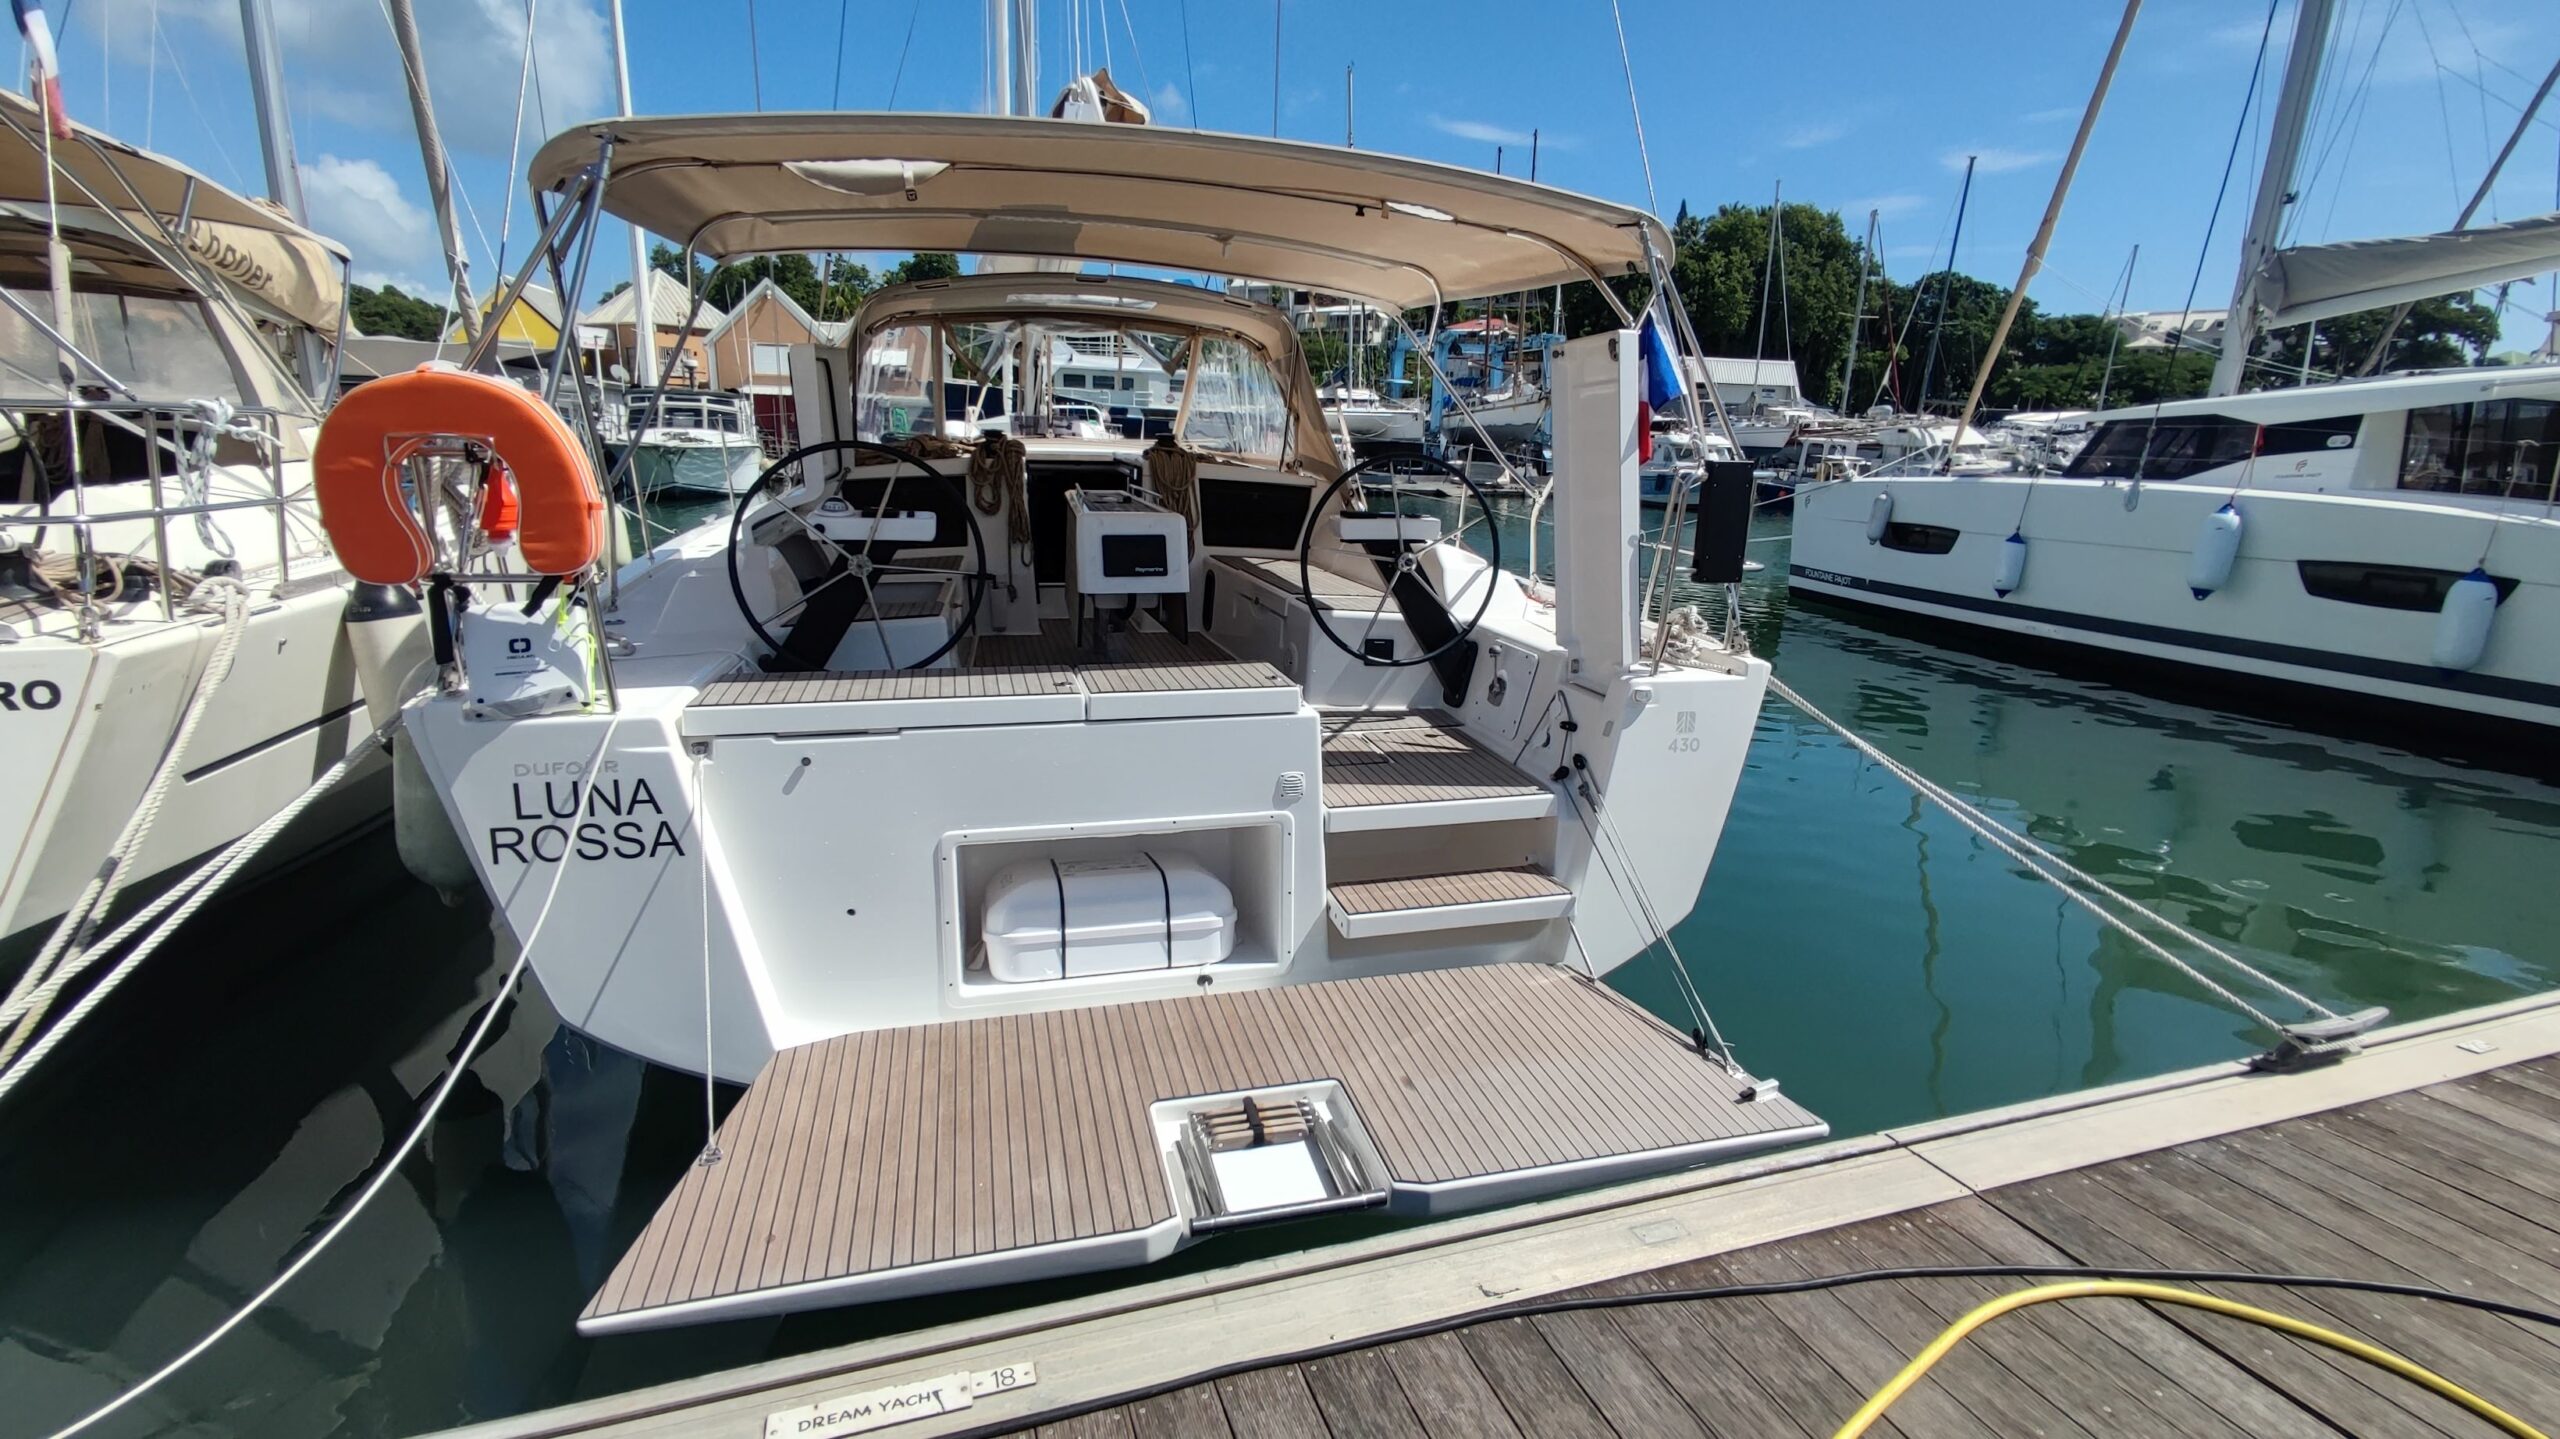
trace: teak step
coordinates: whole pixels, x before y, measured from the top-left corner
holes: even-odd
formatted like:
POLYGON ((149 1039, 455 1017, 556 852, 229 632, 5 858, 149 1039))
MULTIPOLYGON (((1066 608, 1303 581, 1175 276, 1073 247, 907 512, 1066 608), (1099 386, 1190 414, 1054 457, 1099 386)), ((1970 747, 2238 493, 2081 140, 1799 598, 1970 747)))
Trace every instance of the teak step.
POLYGON ((1463 871, 1407 878, 1336 883, 1328 889, 1328 910, 1334 929, 1347 939, 1548 920, 1570 913, 1573 897, 1568 888, 1542 871, 1526 867, 1463 871))
POLYGON ((1474 742, 1447 716, 1428 713, 1326 716, 1323 753, 1323 799, 1327 832, 1420 828, 1549 817, 1557 812, 1555 791, 1474 742))

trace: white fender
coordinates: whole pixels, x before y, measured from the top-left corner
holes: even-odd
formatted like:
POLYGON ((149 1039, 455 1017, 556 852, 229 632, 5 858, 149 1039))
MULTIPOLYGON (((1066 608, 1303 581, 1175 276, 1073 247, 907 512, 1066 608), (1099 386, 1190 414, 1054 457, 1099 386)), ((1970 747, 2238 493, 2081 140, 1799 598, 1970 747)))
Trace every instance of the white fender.
POLYGON ((1879 491, 1872 502, 1867 522, 1867 539, 1870 544, 1881 543, 1892 520, 1893 500, 1890 491, 1879 491))
POLYGON ((1998 564, 1998 574, 1994 587, 1996 596, 2004 599, 2021 586, 2028 558, 2028 543, 2020 532, 2015 530, 2002 542, 1998 564))
POLYGON ((2187 582, 2194 599, 2201 601, 2229 583, 2244 529, 2243 517, 2231 503, 2226 503, 2206 517, 2190 559, 2187 582))
POLYGON ((2444 669, 2467 670, 2478 664, 2486 651, 2499 598, 2497 587, 2484 570, 2477 567, 2449 587, 2441 606, 2431 652, 2432 664, 2444 669))

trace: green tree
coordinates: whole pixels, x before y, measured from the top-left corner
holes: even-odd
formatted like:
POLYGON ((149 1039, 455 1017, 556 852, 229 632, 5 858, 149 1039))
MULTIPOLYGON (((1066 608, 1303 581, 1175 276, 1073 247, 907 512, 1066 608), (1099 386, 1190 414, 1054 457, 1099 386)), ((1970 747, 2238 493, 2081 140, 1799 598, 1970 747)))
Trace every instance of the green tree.
POLYGON ((405 294, 397 286, 387 285, 378 290, 355 284, 349 294, 350 320, 356 332, 369 336, 433 341, 439 334, 444 314, 443 305, 405 294))
POLYGON ((885 286, 924 280, 956 278, 961 272, 957 256, 949 252, 916 252, 890 269, 881 282, 885 286))
MULTIPOLYGON (((2470 294, 2434 298, 2417 302, 2395 333, 2378 371, 2458 367, 2483 363, 2499 337, 2496 311, 2470 294)), ((2261 364, 2249 366, 2248 388, 2290 386, 2301 372, 2305 335, 2311 336, 2310 368, 2314 377, 2356 374, 2363 366, 2391 313, 2387 308, 2335 317, 2312 326, 2286 328, 2262 339, 2261 364)))

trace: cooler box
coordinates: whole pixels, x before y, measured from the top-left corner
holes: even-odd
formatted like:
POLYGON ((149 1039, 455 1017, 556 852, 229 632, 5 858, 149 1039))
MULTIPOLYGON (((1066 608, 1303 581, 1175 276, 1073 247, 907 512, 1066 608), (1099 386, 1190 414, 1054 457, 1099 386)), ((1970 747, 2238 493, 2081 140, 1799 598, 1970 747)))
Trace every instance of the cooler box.
POLYGON ((1208 965, 1225 960, 1233 950, 1236 915, 1231 891, 1222 881, 1186 855, 1141 855, 1136 858, 1094 861, 1029 860, 1006 867, 990 880, 982 926, 989 973, 998 981, 1021 982, 1208 965))

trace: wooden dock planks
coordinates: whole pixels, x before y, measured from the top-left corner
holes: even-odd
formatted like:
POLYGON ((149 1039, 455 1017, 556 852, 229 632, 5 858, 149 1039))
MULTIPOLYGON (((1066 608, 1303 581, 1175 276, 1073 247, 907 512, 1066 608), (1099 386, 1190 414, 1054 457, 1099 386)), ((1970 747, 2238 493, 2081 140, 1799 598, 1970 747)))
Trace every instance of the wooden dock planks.
POLYGON ((1686 1040, 1608 989, 1545 965, 1498 965, 981 1019, 847 1036, 780 1052, 719 1128, 720 1161, 690 1169, 582 1316, 595 1319, 1046 1244, 1139 1232, 1177 1217, 1147 1112, 1154 1101, 1317 1079, 1341 1081, 1395 1183, 1423 1185, 1810 1128, 1818 1121, 1787 1099, 1740 1102, 1732 1076, 1698 1057, 1686 1040))
MULTIPOLYGON (((1886 1267, 2072 1263, 2333 1273, 2427 1284, 2560 1308, 2560 1060, 2544 1059, 2399 1095, 1987 1191, 1983 1194, 1611 1280, 1584 1292, 1621 1293, 1794 1278, 1886 1267)), ((1951 1276, 1793 1295, 1689 1301, 1489 1323, 1217 1381, 1232 1425, 1237 1395, 1276 1395, 1296 1420, 1286 1433, 1824 1436, 1946 1324, 1984 1300, 2035 1281, 1951 1276)), ((2332 1352, 2220 1316, 2114 1299, 2022 1310, 1977 1333, 1891 1411, 1879 1435, 2486 1435, 2495 1431, 2441 1400, 2332 1352)), ((2534 1422, 2560 1414, 2560 1335, 2527 1323, 2422 1301, 2251 1284, 2199 1287, 2383 1343, 2534 1422)), ((1176 1411, 1183 1390, 1149 1404, 1176 1411)))

